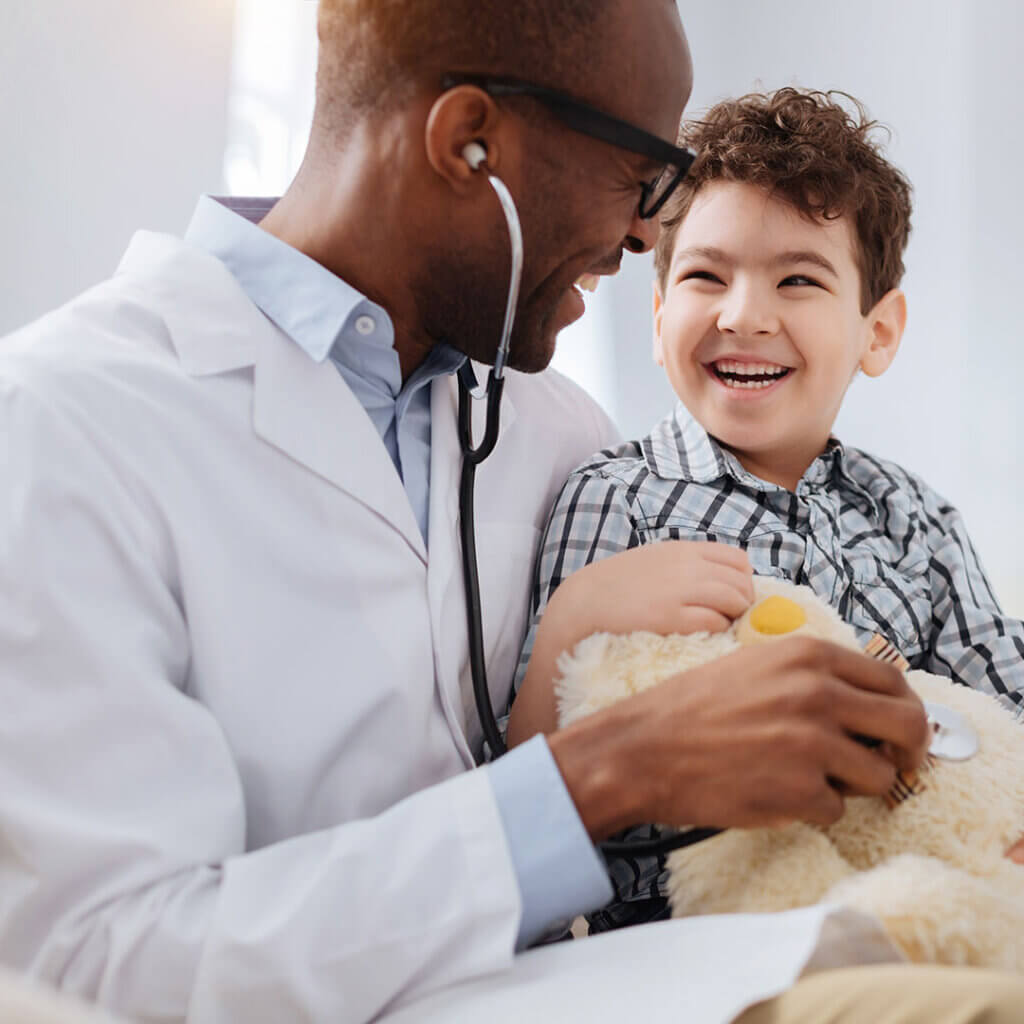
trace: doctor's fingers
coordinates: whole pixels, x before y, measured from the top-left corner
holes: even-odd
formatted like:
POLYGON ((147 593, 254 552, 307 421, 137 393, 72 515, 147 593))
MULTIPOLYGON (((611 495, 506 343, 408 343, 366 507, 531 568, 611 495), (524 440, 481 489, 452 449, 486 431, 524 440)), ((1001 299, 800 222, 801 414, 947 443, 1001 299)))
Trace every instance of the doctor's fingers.
POLYGON ((835 702, 836 721, 847 735, 883 744, 887 756, 898 769, 915 768, 924 760, 930 737, 926 713, 920 701, 912 691, 907 695, 895 696, 865 692, 846 685, 837 690, 835 702))
POLYGON ((835 737, 829 749, 826 762, 826 776, 837 790, 844 795, 881 796, 888 792, 895 780, 897 770, 891 761, 876 749, 869 748, 854 738, 842 735, 835 737))

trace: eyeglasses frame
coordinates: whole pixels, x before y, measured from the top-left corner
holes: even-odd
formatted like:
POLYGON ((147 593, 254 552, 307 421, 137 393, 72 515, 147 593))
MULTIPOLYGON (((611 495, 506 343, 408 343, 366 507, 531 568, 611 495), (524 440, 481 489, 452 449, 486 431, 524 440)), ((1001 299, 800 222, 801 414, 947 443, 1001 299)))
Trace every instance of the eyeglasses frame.
POLYGON ((661 176, 641 185, 643 190, 638 212, 641 219, 651 219, 657 214, 696 160, 696 154, 690 149, 677 146, 631 123, 604 112, 563 92, 512 78, 470 73, 447 73, 440 82, 445 91, 464 85, 473 85, 493 97, 524 96, 535 98, 546 106, 572 130, 675 168, 677 172, 664 187, 664 191, 651 205, 647 205, 661 176))

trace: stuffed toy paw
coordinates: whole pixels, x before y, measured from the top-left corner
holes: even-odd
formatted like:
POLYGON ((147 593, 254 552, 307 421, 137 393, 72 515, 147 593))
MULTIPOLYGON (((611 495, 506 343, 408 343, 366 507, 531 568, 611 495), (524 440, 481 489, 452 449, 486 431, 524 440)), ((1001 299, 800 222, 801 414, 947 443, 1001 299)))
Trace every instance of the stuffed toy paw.
MULTIPOLYGON (((1024 726, 993 698, 927 672, 908 673, 908 681, 925 703, 934 733, 931 755, 915 778, 901 778, 887 798, 848 797, 844 817, 825 829, 796 822, 782 828, 734 829, 668 856, 669 894, 674 916, 711 913, 776 911, 822 902, 840 903, 875 914, 910 961, 986 967, 1024 972, 1024 866, 1004 857, 1006 850, 1024 835, 1024 726)), ((649 633, 591 635, 559 660, 558 713, 563 725, 668 678, 750 644, 771 643, 784 636, 806 634, 860 649, 855 631, 808 588, 765 578, 755 578, 755 604, 724 633, 663 636, 649 633)), ((868 648, 888 660, 898 660, 898 653, 878 637, 868 648)))

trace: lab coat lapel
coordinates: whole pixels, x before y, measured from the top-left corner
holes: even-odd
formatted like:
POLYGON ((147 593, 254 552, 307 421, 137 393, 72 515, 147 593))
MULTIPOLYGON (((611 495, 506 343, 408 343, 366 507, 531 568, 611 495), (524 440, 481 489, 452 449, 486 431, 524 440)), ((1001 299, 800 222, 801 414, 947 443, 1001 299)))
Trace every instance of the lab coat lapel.
MULTIPOLYGON (((428 597, 435 640, 435 669, 442 706, 467 766, 473 766, 473 757, 466 736, 479 734, 468 661, 467 625, 460 537, 459 488, 462 460, 457 421, 458 391, 456 375, 435 380, 432 386, 432 418, 428 583, 428 597)), ((499 459, 504 439, 516 416, 513 402, 506 392, 502 401, 498 442, 489 459, 499 459)), ((484 432, 485 402, 474 402, 473 416, 474 442, 478 443, 484 432)), ((485 493, 477 486, 475 516, 477 524, 496 514, 488 506, 485 493)), ((478 380, 484 381, 490 368, 473 363, 478 380)), ((487 554, 478 550, 478 558, 482 560, 487 554)))
POLYGON ((193 376, 206 376, 254 365, 253 427, 256 434, 299 463, 357 499, 396 529, 424 563, 427 551, 404 487, 375 427, 336 368, 329 362, 317 363, 259 311, 219 259, 172 236, 141 231, 135 235, 118 269, 118 275, 141 278, 166 324, 183 370, 193 376), (180 295, 189 294, 188 305, 182 304, 180 295))
POLYGON ((391 524, 425 563, 427 555, 423 537, 401 480, 374 425, 336 368, 328 361, 318 363, 269 322, 258 341, 255 371, 253 425, 258 435, 296 461, 348 493, 391 524))
POLYGON ((255 360, 254 337, 266 328, 266 320, 220 260, 205 251, 192 247, 172 236, 141 230, 135 233, 117 269, 117 278, 138 281, 165 324, 183 370, 191 376, 205 376, 253 365, 255 360), (183 294, 189 296, 187 304, 182 301, 183 294))

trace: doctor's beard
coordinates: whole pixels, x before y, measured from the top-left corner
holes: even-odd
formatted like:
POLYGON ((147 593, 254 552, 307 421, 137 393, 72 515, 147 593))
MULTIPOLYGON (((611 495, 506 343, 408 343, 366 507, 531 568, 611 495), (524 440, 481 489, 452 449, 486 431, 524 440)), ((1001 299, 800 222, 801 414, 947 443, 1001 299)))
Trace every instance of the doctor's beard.
MULTIPOLYGON (((503 239, 489 254, 473 253, 463 250, 454 251, 441 245, 434 246, 426 263, 428 270, 413 282, 413 292, 426 334, 435 343, 446 342, 475 361, 488 365, 493 365, 501 338, 508 292, 509 258, 507 242, 503 239)), ((539 372, 547 367, 554 353, 555 336, 562 325, 555 325, 555 312, 562 296, 544 296, 544 287, 533 293, 524 271, 510 343, 508 367, 527 373, 539 372)))

